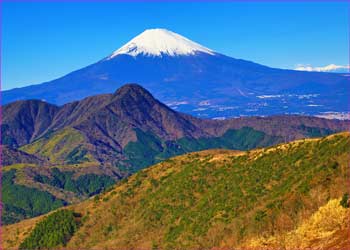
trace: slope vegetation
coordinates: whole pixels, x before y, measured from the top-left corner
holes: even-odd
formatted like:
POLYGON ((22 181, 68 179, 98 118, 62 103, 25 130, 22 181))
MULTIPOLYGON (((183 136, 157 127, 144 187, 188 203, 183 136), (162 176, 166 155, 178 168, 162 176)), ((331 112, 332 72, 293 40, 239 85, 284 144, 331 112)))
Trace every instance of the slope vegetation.
MULTIPOLYGON (((309 241, 302 239, 295 245, 304 242, 314 242, 312 237, 318 237, 317 246, 336 244, 340 246, 348 244, 346 236, 347 221, 342 219, 349 208, 338 208, 339 200, 333 201, 343 196, 350 188, 348 165, 350 161, 350 133, 341 133, 318 139, 301 140, 268 148, 246 151, 211 150, 188 154, 167 160, 152 167, 141 171, 122 182, 109 191, 69 208, 82 216, 80 227, 67 244, 66 249, 122 249, 129 248, 202 249, 238 247, 242 249, 252 247, 262 248, 264 238, 271 247, 294 247, 289 243, 300 236, 307 237, 309 241), (337 242, 329 243, 328 238, 306 234, 302 232, 317 229, 321 220, 317 218, 327 215, 322 206, 339 215, 339 220, 333 223, 324 224, 325 229, 320 228, 319 235, 325 235, 340 231, 337 242), (283 242, 270 237, 288 235, 283 242)), ((7 248, 17 247, 32 230, 35 222, 43 220, 39 218, 4 227, 5 243, 7 248)))
POLYGON ((33 142, 22 147, 21 150, 30 154, 38 155, 46 159, 50 162, 54 164, 76 164, 84 162, 94 162, 95 160, 92 155, 88 153, 87 147, 89 146, 85 141, 85 137, 73 128, 67 128, 59 131, 57 133, 49 134, 33 142))
MULTIPOLYGON (((275 249, 282 248, 287 250, 300 249, 329 249, 338 250, 349 249, 350 245, 350 222, 349 224, 350 212, 349 205, 342 205, 342 199, 332 199, 325 205, 320 207, 313 215, 298 226, 295 230, 277 235, 264 237, 259 237, 249 240, 249 242, 242 245, 246 248, 251 248, 264 250, 265 249, 275 249)), ((347 204, 350 201, 346 200, 347 204)))

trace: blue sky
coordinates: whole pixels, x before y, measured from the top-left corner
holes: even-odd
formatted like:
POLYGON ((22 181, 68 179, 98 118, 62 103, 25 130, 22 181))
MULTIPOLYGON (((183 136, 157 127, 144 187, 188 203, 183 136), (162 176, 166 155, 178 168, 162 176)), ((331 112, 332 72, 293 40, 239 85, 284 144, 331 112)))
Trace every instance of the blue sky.
POLYGON ((2 8, 2 90, 48 81, 95 62, 110 54, 136 35, 149 28, 165 28, 171 30, 214 50, 233 57, 244 59, 274 67, 293 68, 298 64, 305 64, 315 66, 323 66, 333 63, 339 65, 349 65, 349 3, 345 2, 271 3, 238 2, 168 3, 155 2, 149 3, 85 2, 50 2, 4 2, 2 8))

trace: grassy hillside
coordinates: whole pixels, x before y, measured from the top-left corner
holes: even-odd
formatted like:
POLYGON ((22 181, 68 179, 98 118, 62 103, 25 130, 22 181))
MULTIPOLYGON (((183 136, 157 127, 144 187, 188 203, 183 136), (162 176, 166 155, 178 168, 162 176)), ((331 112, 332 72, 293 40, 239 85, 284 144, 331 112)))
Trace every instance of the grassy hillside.
POLYGON ((271 236, 259 237, 253 238, 242 244, 242 247, 264 250, 282 248, 287 250, 302 249, 331 249, 336 250, 349 249, 350 243, 350 225, 349 221, 350 215, 349 202, 346 198, 347 205, 342 204, 342 199, 331 199, 326 205, 322 206, 309 218, 302 223, 294 230, 271 236))
POLYGON ((61 163, 70 164, 76 164, 84 162, 93 162, 94 160, 93 156, 88 152, 86 142, 84 136, 77 130, 73 128, 66 128, 62 130, 54 133, 49 133, 43 137, 32 143, 24 146, 20 149, 23 151, 30 154, 34 154, 48 160, 49 162, 57 164, 61 163))
MULTIPOLYGON (((331 199, 338 199, 348 192, 350 187, 348 165, 350 161, 350 133, 342 133, 319 139, 307 139, 263 149, 244 152, 221 150, 210 150, 181 156, 167 160, 132 176, 109 191, 76 205, 70 206, 71 210, 82 215, 80 227, 68 242, 66 249, 122 249, 134 247, 175 249, 194 248, 208 249, 218 247, 237 247, 242 248, 252 246, 257 242, 259 247, 262 240, 271 241, 272 246, 282 247, 290 241, 270 240, 270 237, 280 235, 288 239, 285 235, 297 238, 301 235, 311 240, 311 236, 301 233, 312 228, 317 229, 320 221, 316 211, 321 211, 322 216, 326 216, 321 207, 330 202, 331 211, 343 216, 350 208, 341 208, 331 199)), ((42 221, 41 217, 4 227, 4 242, 6 248, 17 247, 29 234, 37 221, 42 221)), ((325 226, 325 233, 321 230, 321 235, 342 230, 336 245, 348 244, 344 229, 348 223, 343 220, 325 226)), ((326 244, 323 238, 319 238, 318 245, 326 244)))

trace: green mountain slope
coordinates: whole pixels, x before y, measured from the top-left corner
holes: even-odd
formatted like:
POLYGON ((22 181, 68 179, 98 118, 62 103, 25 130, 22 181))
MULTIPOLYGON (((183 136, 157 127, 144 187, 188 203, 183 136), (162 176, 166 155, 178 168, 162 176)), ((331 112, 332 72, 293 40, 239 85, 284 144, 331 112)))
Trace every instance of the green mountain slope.
POLYGON ((249 127, 244 127, 242 128, 229 130, 219 137, 196 138, 186 138, 186 137, 171 141, 166 141, 152 134, 144 132, 136 129, 137 141, 128 143, 124 149, 124 153, 128 158, 127 162, 134 166, 131 171, 133 172, 162 161, 174 156, 196 151, 204 150, 214 148, 244 150, 276 144, 278 142, 282 141, 282 138, 278 136, 272 136, 260 131, 255 130, 249 127))
MULTIPOLYGON (((293 230, 331 199, 342 197, 349 189, 350 133, 342 133, 319 139, 311 139, 301 140, 273 147, 242 152, 221 150, 212 150, 194 153, 173 158, 141 171, 119 184, 112 190, 69 208, 75 212, 82 214, 82 224, 67 244, 66 249, 82 248, 87 249, 122 249, 136 247, 142 248, 189 249, 197 248, 206 249, 217 247, 242 247, 245 242, 263 235, 274 235, 293 230)), ((18 234, 18 240, 6 239, 14 246, 18 245, 30 231, 28 225, 41 219, 34 219, 6 227, 4 232, 10 232, 20 227, 27 228, 18 234)))
POLYGON ((87 148, 89 146, 84 137, 80 132, 73 128, 66 128, 55 133, 48 133, 43 137, 37 140, 30 144, 21 147, 21 150, 27 153, 37 155, 48 160, 50 162, 54 164, 76 164, 84 162, 91 162, 95 161, 92 155, 88 152, 87 148))
POLYGON ((32 164, 14 164, 16 165, 5 166, 2 173, 2 200, 4 207, 2 214, 2 223, 6 225, 46 213, 52 210, 65 205, 79 202, 106 189, 117 181, 109 175, 105 174, 102 170, 95 166, 89 167, 82 165, 44 167, 32 164))
POLYGON ((94 147, 86 142, 83 135, 73 128, 67 128, 61 131, 50 134, 20 148, 22 150, 10 150, 26 156, 30 160, 36 156, 46 160, 34 163, 21 163, 8 165, 4 169, 4 179, 9 175, 8 170, 13 174, 14 181, 4 186, 6 192, 2 199, 6 208, 3 214, 3 222, 7 224, 16 222, 21 219, 39 215, 50 210, 35 210, 35 213, 28 213, 23 208, 31 205, 30 201, 43 192, 54 197, 46 200, 47 204, 41 204, 49 208, 58 208, 54 204, 56 199, 61 200, 62 204, 71 204, 98 193, 112 185, 121 177, 166 159, 172 156, 210 148, 249 149, 260 146, 269 145, 277 142, 281 138, 266 135, 265 133, 249 128, 244 128, 236 130, 230 130, 220 137, 196 139, 183 138, 176 141, 165 141, 151 134, 137 130, 137 141, 128 143, 123 152, 129 158, 125 162, 121 161, 119 170, 128 164, 135 166, 131 169, 126 167, 124 174, 119 175, 112 167, 104 167, 96 161, 89 150, 94 147), (33 190, 33 198, 21 200, 22 205, 12 209, 10 197, 18 197, 17 190, 18 183, 24 188, 33 190))
POLYGON ((62 206, 66 204, 63 200, 58 199, 49 193, 47 192, 14 183, 15 174, 16 170, 12 169, 12 170, 4 172, 2 178, 2 201, 4 205, 4 209, 2 212, 2 223, 5 224, 13 223, 25 218, 37 216, 41 214, 46 213, 52 210, 62 206))

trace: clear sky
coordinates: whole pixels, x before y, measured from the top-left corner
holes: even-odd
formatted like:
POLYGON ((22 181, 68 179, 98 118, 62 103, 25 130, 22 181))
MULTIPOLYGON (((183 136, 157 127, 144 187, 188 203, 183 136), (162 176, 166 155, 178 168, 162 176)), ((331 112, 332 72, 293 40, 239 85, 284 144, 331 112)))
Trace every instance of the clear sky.
POLYGON ((136 35, 149 28, 167 28, 218 52, 234 57, 253 61, 273 67, 286 68, 294 68, 299 64, 318 66, 323 66, 333 63, 339 65, 349 65, 349 3, 345 2, 271 3, 210 2, 198 3, 179 2, 175 3, 155 2, 150 3, 86 2, 38 2, 34 3, 14 2, 4 2, 2 8, 2 90, 48 81, 95 62, 110 54, 136 35))

